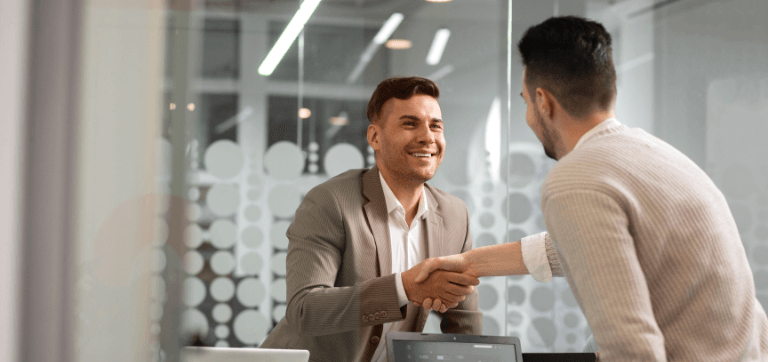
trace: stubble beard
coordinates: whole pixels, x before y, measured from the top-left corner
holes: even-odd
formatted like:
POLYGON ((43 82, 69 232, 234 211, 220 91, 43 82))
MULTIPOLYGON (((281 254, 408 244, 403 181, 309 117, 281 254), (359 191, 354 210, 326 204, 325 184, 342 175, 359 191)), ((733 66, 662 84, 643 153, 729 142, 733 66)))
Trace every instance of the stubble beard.
POLYGON ((544 149, 546 156, 554 160, 558 160, 555 149, 558 142, 559 142, 559 138, 556 133, 550 130, 545 124, 543 117, 536 112, 536 118, 539 126, 541 130, 541 138, 540 140, 544 149))

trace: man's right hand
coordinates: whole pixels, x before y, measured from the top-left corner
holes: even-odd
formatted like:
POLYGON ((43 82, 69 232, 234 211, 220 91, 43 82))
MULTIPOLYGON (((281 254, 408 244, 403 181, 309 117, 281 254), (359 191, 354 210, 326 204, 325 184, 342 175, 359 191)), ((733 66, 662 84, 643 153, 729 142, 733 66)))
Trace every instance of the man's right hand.
POLYGON ((421 274, 421 269, 426 266, 422 263, 406 271, 401 274, 403 284, 408 300, 418 303, 422 303, 426 298, 436 299, 440 299, 444 305, 450 308, 456 307, 468 295, 473 291, 475 285, 479 285, 479 279, 469 275, 452 272, 442 271, 435 271, 431 273, 424 279, 420 282, 416 282, 416 278, 421 274))

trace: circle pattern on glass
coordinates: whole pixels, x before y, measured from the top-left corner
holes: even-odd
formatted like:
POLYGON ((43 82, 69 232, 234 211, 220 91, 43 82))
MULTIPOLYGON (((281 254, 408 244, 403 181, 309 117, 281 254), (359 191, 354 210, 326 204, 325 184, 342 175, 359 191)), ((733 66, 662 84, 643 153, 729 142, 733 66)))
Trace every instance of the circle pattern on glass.
POLYGON ((152 271, 156 272, 160 272, 165 269, 167 261, 167 257, 165 253, 162 249, 158 248, 153 248, 151 252, 151 267, 152 271))
POLYGON ((578 303, 575 298, 570 289, 569 288, 563 290, 561 296, 563 303, 568 307, 574 308, 578 307, 578 303))
POLYGON ((461 199, 466 204, 468 212, 471 216, 474 212, 476 207, 474 200, 474 199, 470 193, 465 190, 460 189, 453 191, 451 194, 461 199))
POLYGON ((497 243, 495 236, 489 233, 483 233, 477 238, 476 243, 476 247, 481 247, 485 246, 496 245, 497 243))
POLYGON ((533 181, 535 174, 535 164, 532 158, 528 154, 517 152, 513 152, 507 157, 505 157, 501 164, 500 177, 512 187, 524 187, 533 181), (507 171, 509 166, 509 174, 507 171))
POLYGON ((221 348, 225 348, 229 347, 229 343, 227 341, 223 340, 220 340, 216 342, 215 347, 221 348))
POLYGON ((521 193, 511 193, 507 199, 502 204, 502 212, 508 219, 512 223, 523 223, 531 216, 533 209, 530 199, 525 195, 521 193))
POLYGON ((570 333, 566 335, 566 342, 570 344, 572 344, 576 342, 577 338, 576 334, 570 333))
POLYGON ((550 320, 545 318, 535 318, 532 322, 527 331, 527 335, 530 342, 537 347, 552 347, 557 337, 557 330, 554 323, 550 320))
POLYGON ((237 227, 232 221, 225 219, 219 219, 212 223, 209 229, 211 242, 216 248, 225 249, 232 247, 236 242, 237 227))
POLYGON ((256 275, 260 273, 263 266, 263 262, 262 258, 260 254, 255 252, 249 252, 242 257, 240 261, 240 265, 244 273, 248 275, 256 275))
POLYGON ((257 221, 260 219, 261 215, 261 209, 257 206, 259 205, 249 205, 245 210, 245 212, 244 212, 246 220, 253 222, 257 221))
POLYGON ((266 336, 269 327, 267 319, 260 313, 254 310, 243 310, 235 319, 233 325, 234 335, 243 343, 247 345, 253 345, 261 342, 266 336))
POLYGON ((165 243, 168 239, 170 232, 169 226, 165 220, 158 218, 156 218, 154 223, 155 227, 155 239, 154 243, 156 246, 165 243))
POLYGON ((341 173, 351 169, 358 169, 364 167, 364 159, 362 153, 353 145, 346 143, 338 143, 327 150, 325 154, 323 163, 326 174, 330 177, 333 177, 341 173))
POLYGON ((488 316, 483 316, 482 321, 483 330, 483 334, 486 335, 496 336, 501 335, 501 330, 499 324, 495 319, 488 316))
POLYGON ((267 151, 264 156, 264 164, 267 174, 276 179, 281 180, 293 180, 299 177, 305 166, 305 161, 303 153, 294 143, 287 141, 281 141, 272 145, 267 151))
POLYGON ((286 306, 281 304, 282 305, 275 305, 272 311, 272 314, 273 320, 278 322, 284 318, 287 308, 286 306))
POLYGON ((236 188, 230 184, 223 184, 214 184, 208 191, 206 198, 207 205, 215 215, 222 217, 226 217, 235 213, 239 205, 240 199, 236 188))
POLYGON ((232 315, 232 311, 231 307, 227 304, 223 303, 219 303, 214 306, 212 310, 212 316, 215 321, 219 323, 226 323, 231 319, 232 315))
POLYGON ((574 313, 568 313, 564 318, 564 323, 566 327, 570 328, 574 328, 578 327, 578 326, 580 319, 578 315, 574 313))
POLYGON ((247 246, 251 248, 256 248, 260 246, 263 240, 263 233, 259 228, 255 226, 251 226, 242 231, 241 238, 242 242, 247 246))
POLYGON ((294 187, 290 185, 278 185, 271 190, 268 199, 268 204, 272 213, 276 216, 286 218, 293 216, 301 201, 301 196, 298 190, 294 187))
POLYGON ((187 207, 186 211, 188 220, 193 221, 193 222, 199 220, 202 216, 202 209, 200 205, 195 203, 190 203, 187 207))
POLYGON ((219 302, 224 302, 229 301, 233 297, 235 290, 234 284, 230 278, 222 277, 217 277, 210 285, 210 293, 213 299, 219 302))
POLYGON ((273 255, 271 259, 271 268, 273 272, 279 276, 286 276, 286 259, 287 253, 281 252, 273 255))
POLYGON ((201 245, 203 241, 202 230, 197 224, 189 224, 184 231, 184 242, 187 247, 191 249, 197 248, 201 245))
POLYGON ((218 251, 211 256, 210 265, 212 270, 218 275, 226 275, 231 274, 235 267, 235 260, 233 256, 230 252, 226 251, 218 251))
POLYGON ((493 206, 494 202, 493 198, 489 197, 484 197, 482 203, 484 208, 490 208, 493 206))
POLYGON ((515 327, 518 327, 523 323, 524 317, 519 311, 509 311, 507 314, 507 320, 509 324, 515 327))
POLYGON ((196 309, 188 309, 181 314, 181 334, 186 337, 194 334, 198 334, 202 337, 208 336, 207 335, 209 327, 207 319, 203 313, 196 309))
POLYGON ((531 294, 531 304, 533 308, 541 312, 545 312, 550 311, 554 308, 555 298, 554 292, 551 288, 545 287, 536 287, 531 294))
POLYGON ((224 339, 228 337, 230 332, 228 326, 226 325, 220 324, 222 325, 218 325, 215 329, 214 332, 217 338, 222 339, 224 339))
POLYGON ((191 187, 188 191, 188 200, 195 202, 199 200, 200 196, 200 192, 199 188, 195 187, 191 187))
POLYGON ((524 237, 528 236, 528 235, 524 230, 518 229, 510 229, 508 233, 508 237, 507 242, 512 242, 521 241, 524 237))
POLYGON ((204 156, 204 166, 208 172, 217 177, 224 179, 229 179, 239 174, 243 166, 244 162, 243 154, 239 145, 229 140, 218 140, 211 144, 206 150, 204 156))
POLYGON ((491 228, 493 225, 495 221, 495 216, 491 213, 487 213, 487 212, 480 215, 479 221, 480 225, 486 228, 491 228))
POLYGON ((498 302, 499 297, 498 293, 494 287, 487 285, 479 285, 477 287, 479 298, 479 308, 482 310, 489 310, 495 307, 498 302))
POLYGON ((521 305, 525 302, 526 298, 526 291, 522 287, 515 285, 509 286, 507 290, 508 294, 507 300, 509 304, 516 305, 521 305))
POLYGON ((194 250, 189 250, 185 255, 183 261, 184 270, 191 275, 195 275, 199 273, 203 269, 204 265, 204 259, 202 255, 198 251, 194 250))
POLYGON ((279 302, 286 302, 286 295, 287 291, 285 279, 277 279, 272 282, 271 289, 271 297, 275 300, 279 302))
POLYGON ((536 225, 539 231, 542 232, 547 230, 546 225, 545 219, 543 215, 539 215, 536 219, 536 225))
POLYGON ((290 223, 286 221, 280 221, 273 224, 270 233, 270 237, 272 244, 275 248, 286 250, 288 246, 288 239, 286 233, 290 223))
POLYGON ((254 278, 246 278, 239 283, 237 289, 237 299, 244 307, 256 307, 264 298, 266 293, 265 288, 259 280, 254 278))

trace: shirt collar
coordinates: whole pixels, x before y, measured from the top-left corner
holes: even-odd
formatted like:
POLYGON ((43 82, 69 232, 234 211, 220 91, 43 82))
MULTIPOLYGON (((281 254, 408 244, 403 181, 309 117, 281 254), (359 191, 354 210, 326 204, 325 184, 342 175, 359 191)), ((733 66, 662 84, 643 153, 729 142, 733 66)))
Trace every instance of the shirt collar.
POLYGON ((612 125, 620 123, 616 118, 608 118, 597 125, 588 131, 584 134, 582 136, 572 150, 575 150, 584 142, 593 135, 606 129, 612 125))
MULTIPOLYGON (((397 209, 402 209, 404 213, 404 208, 395 195, 382 176, 381 172, 379 172, 379 176, 381 183, 387 207, 387 212, 388 214, 397 209)), ((422 184, 422 194, 419 203, 417 213, 414 218, 418 219, 426 215, 429 210, 427 199, 425 195, 424 187, 422 184)))

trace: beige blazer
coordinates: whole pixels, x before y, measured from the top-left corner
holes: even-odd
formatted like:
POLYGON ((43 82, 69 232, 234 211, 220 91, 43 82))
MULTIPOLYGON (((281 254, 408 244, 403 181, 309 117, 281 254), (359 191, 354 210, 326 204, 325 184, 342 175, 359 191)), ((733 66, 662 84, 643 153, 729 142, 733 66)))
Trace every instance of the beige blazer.
MULTIPOLYGON (((376 166, 369 170, 350 170, 312 189, 304 198, 287 233, 289 240, 287 259, 287 312, 260 347, 269 348, 305 349, 310 351, 310 361, 334 362, 339 361, 369 361, 381 339, 384 323, 404 320, 403 330, 422 331, 428 315, 423 309, 410 303, 400 309, 396 294, 395 277, 391 270, 391 251, 386 204, 376 166)), ((426 184, 424 189, 430 209, 426 216, 427 257, 435 257, 462 253, 473 248, 469 228, 469 215, 465 204, 460 199, 426 184)), ((482 334, 482 313, 478 311, 478 298, 476 290, 455 308, 442 315, 441 329, 445 333, 482 334)))

